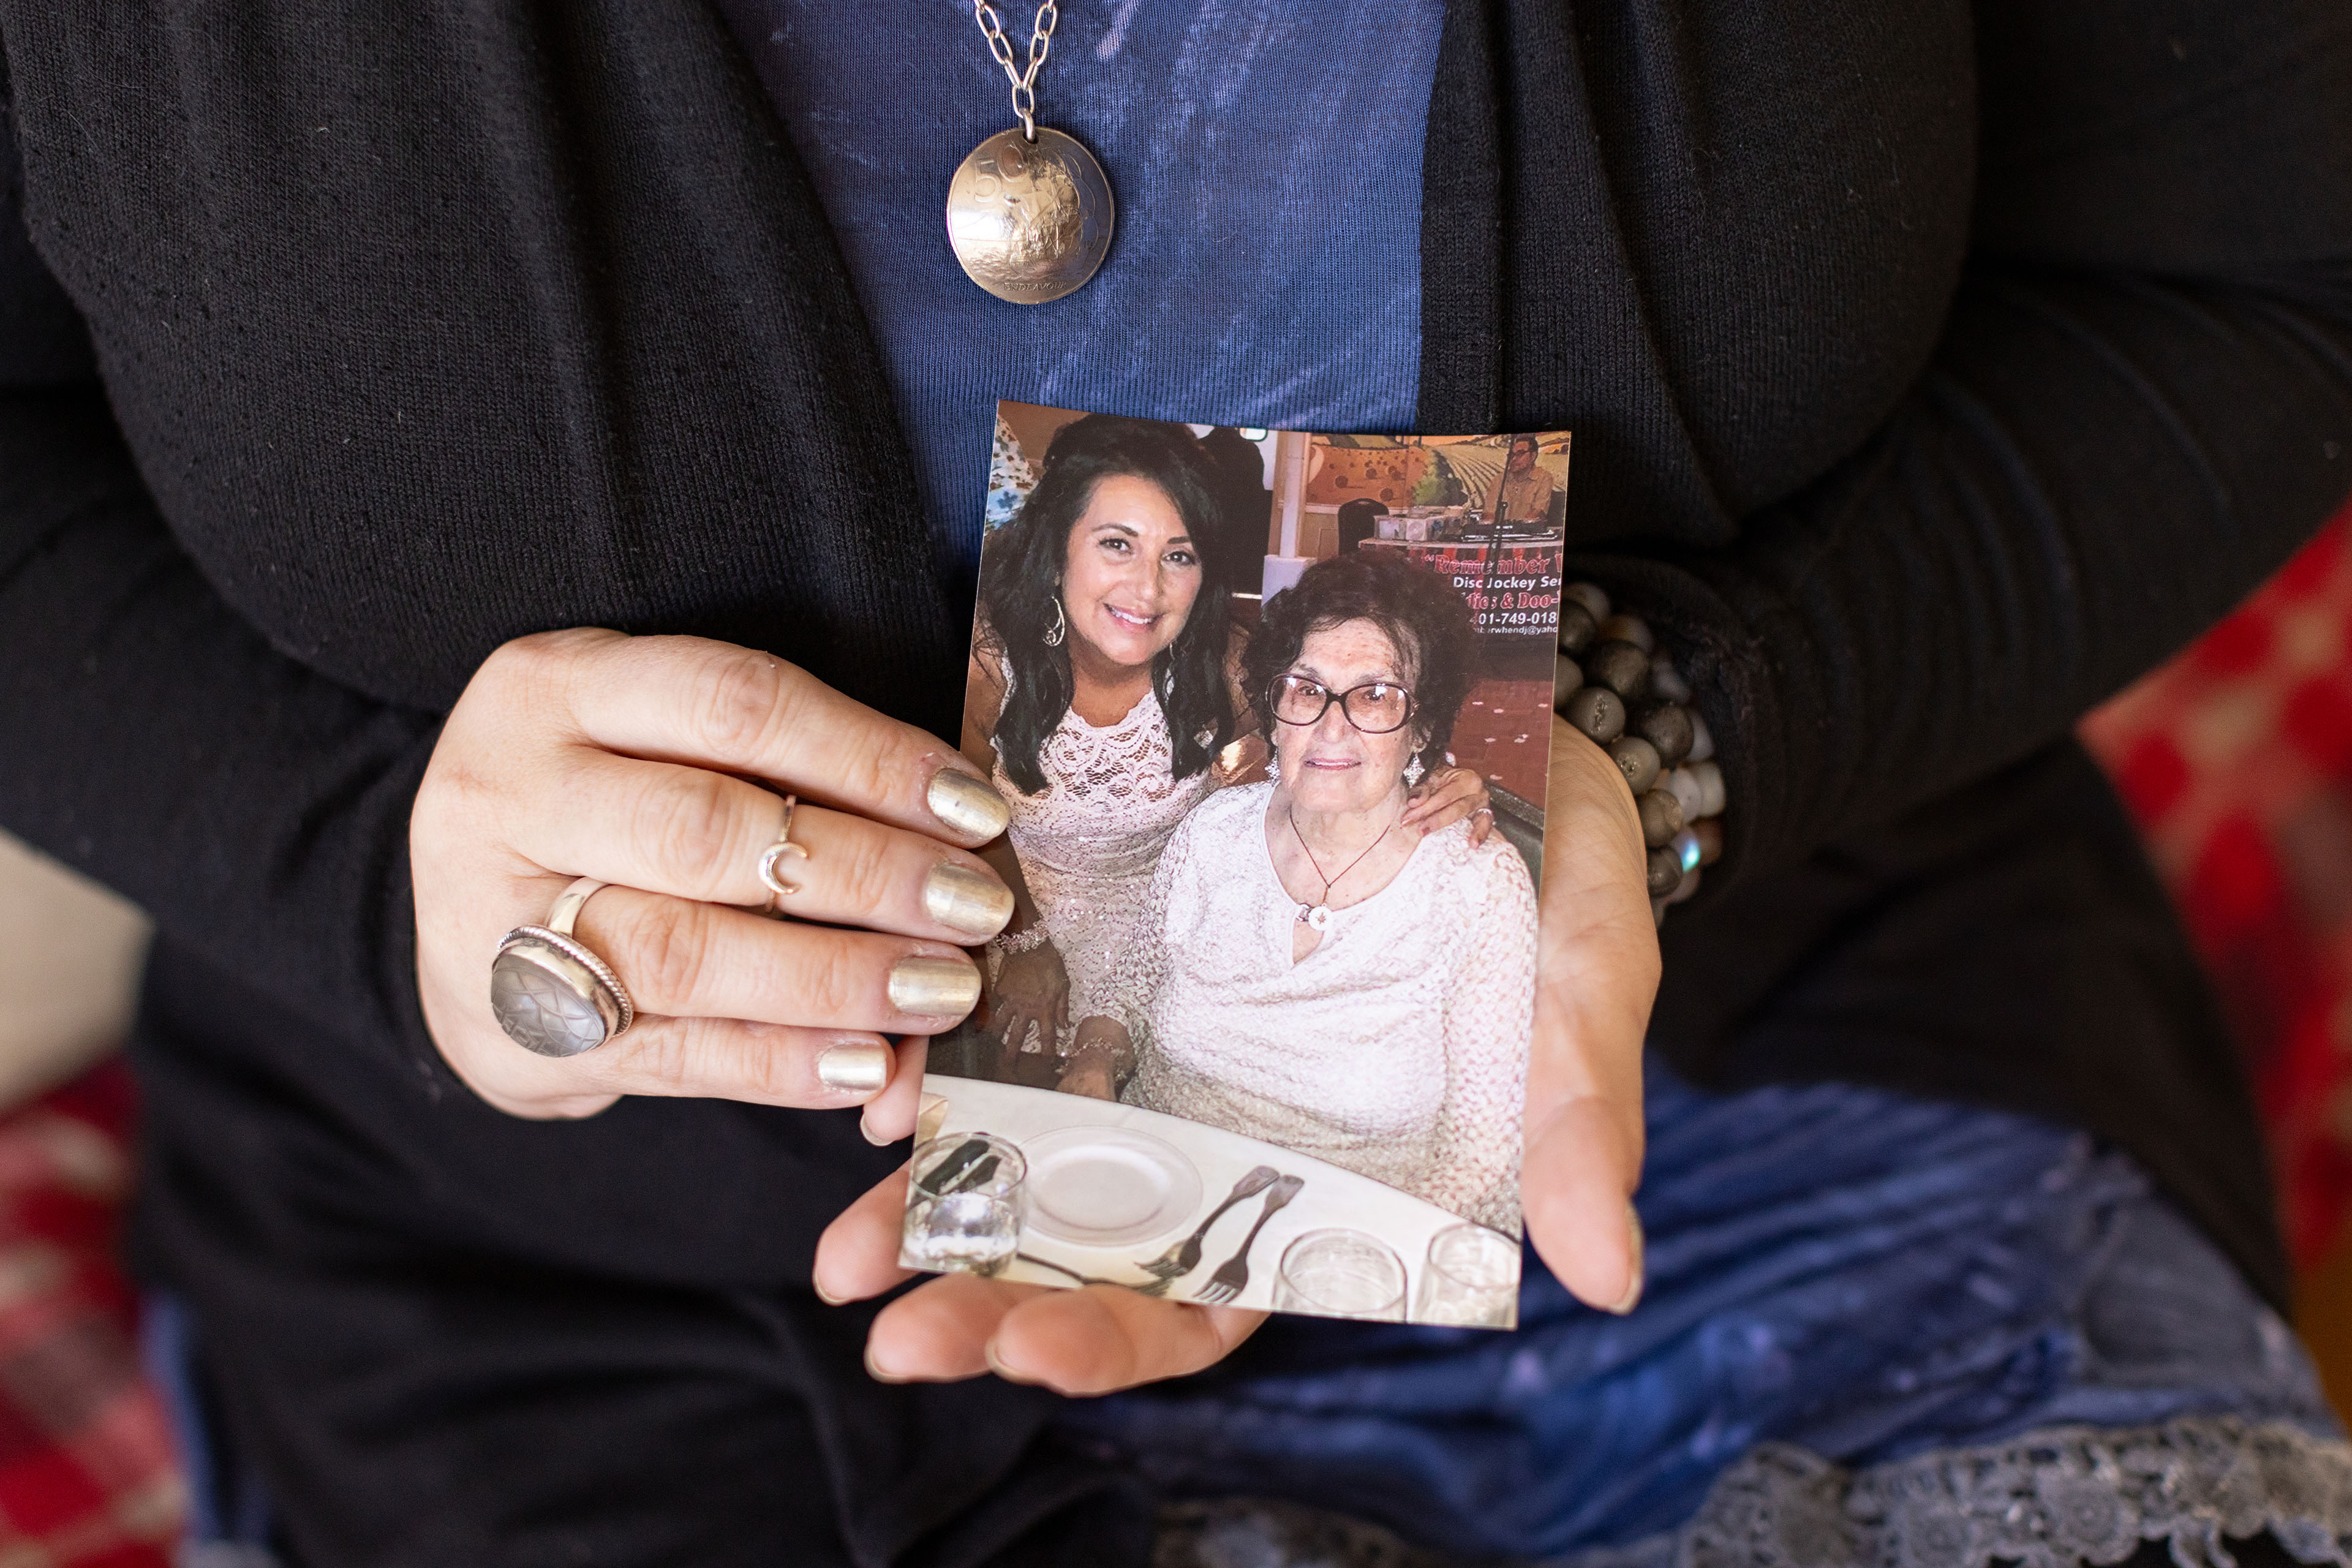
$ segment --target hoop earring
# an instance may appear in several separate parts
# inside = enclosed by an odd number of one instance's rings
[[[1066,637],[1066,622],[1061,600],[1057,593],[1052,599],[1055,613],[1054,621],[1044,636],[1043,640],[1047,647],[1059,647]]]
[[[1409,789],[1418,786],[1426,771],[1417,752],[1412,757],[1404,772],[1404,777]]]

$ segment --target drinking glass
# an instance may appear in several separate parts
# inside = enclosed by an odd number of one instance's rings
[[[1466,1222],[1441,1231],[1430,1241],[1413,1321],[1424,1324],[1508,1328],[1515,1321],[1521,1258],[1519,1246],[1497,1231]]]
[[[912,1162],[908,1206],[902,1230],[902,1263],[911,1268],[993,1276],[1010,1262],[1018,1247],[1025,1162],[1017,1145],[992,1134],[948,1133],[919,1146]]]
[[[1280,1259],[1275,1302],[1276,1310],[1364,1320],[1403,1321],[1406,1270],[1395,1253],[1377,1238],[1355,1230],[1334,1227],[1307,1232],[1290,1243]]]

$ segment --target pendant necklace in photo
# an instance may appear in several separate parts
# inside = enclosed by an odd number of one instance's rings
[[[1333,913],[1328,904],[1333,888],[1384,841],[1395,825],[1391,825],[1334,877],[1325,874],[1318,858],[1298,827],[1294,807],[1288,807],[1287,814],[1294,836],[1324,884],[1320,900],[1312,904],[1301,903],[1296,921],[1319,932],[1328,929]]]
[[[984,139],[962,163],[951,180],[946,208],[947,231],[958,260],[972,281],[993,296],[1018,304],[1041,304],[1060,299],[1084,285],[1097,271],[1109,248],[1115,216],[1111,190],[1102,167],[1081,142],[1062,132],[1036,125],[1034,88],[1058,16],[1055,0],[1044,0],[1035,14],[1024,68],[1017,62],[994,7],[985,0],[973,0],[973,13],[990,50],[1011,81],[1013,110],[1020,125]]]

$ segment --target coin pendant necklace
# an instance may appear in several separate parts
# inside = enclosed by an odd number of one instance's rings
[[[974,18],[1010,83],[1018,127],[990,136],[971,151],[952,177],[946,207],[948,237],[961,265],[975,284],[998,298],[1018,304],[1045,304],[1075,291],[1095,274],[1109,248],[1115,216],[1111,190],[1100,164],[1079,141],[1035,123],[1035,86],[1058,16],[1055,0],[1045,0],[1035,13],[1025,66],[1017,62],[995,8],[986,0],[973,0]]]
[[[1295,807],[1287,808],[1288,819],[1296,839],[1324,883],[1321,900],[1314,904],[1300,903],[1296,921],[1319,932],[1327,930],[1333,916],[1328,902],[1334,887],[1384,842],[1394,824],[1387,828],[1335,876],[1325,875],[1318,860],[1297,824]]]

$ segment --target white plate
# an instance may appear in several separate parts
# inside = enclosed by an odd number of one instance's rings
[[[1163,1140],[1129,1128],[1076,1126],[1058,1129],[1026,1141],[1028,1226],[1040,1235],[1075,1245],[1103,1247],[1132,1246],[1168,1236],[1192,1219],[1200,1206],[1202,1187],[1198,1172],[1186,1156]]]

